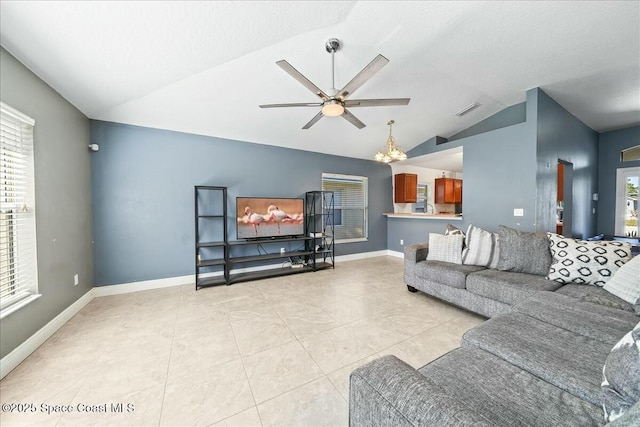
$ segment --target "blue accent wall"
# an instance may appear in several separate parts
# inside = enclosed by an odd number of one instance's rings
[[[364,176],[368,177],[369,193],[369,241],[336,245],[336,255],[383,250],[387,249],[387,220],[382,213],[392,211],[391,171],[388,166],[376,162],[244,142],[100,121],[91,121],[91,142],[100,144],[100,151],[92,155],[92,183],[95,285],[100,286],[181,276],[193,274],[194,233],[193,190],[194,185],[228,186],[228,207],[230,213],[235,212],[235,198],[240,196],[259,197],[303,197],[306,191],[321,189],[322,172]],[[230,238],[235,239],[235,223],[232,218],[228,225]]]
[[[557,178],[557,164],[559,159],[573,164],[572,237],[587,238],[596,234],[596,214],[592,211],[596,204],[592,200],[592,194],[597,192],[598,144],[598,134],[570,113],[540,89],[532,89],[530,92],[537,97],[537,227],[539,231],[556,231]],[[565,236],[568,230],[563,230]]]
[[[640,167],[640,161],[633,161],[622,163],[620,157],[621,150],[640,145],[640,126],[636,126],[628,128],[600,133],[598,141],[598,156],[599,160],[598,177],[598,188],[599,200],[597,203],[597,232],[609,235],[613,235],[615,231],[615,214],[616,176],[618,168],[635,167]]]

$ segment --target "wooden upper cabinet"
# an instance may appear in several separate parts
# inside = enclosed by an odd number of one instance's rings
[[[455,204],[462,203],[462,180],[450,178],[437,178],[435,181],[435,194],[434,201],[438,204]]]
[[[402,173],[394,175],[394,185],[395,189],[394,194],[394,203],[417,203],[417,174]]]

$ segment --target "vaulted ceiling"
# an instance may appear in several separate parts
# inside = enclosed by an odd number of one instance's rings
[[[368,159],[383,145],[388,134],[387,120],[395,119],[393,136],[405,151],[436,135],[448,137],[510,105],[523,102],[527,90],[538,86],[591,128],[602,131],[640,124],[640,1],[492,1],[488,2],[390,1],[165,1],[75,2],[0,1],[0,43],[3,47],[90,118]],[[331,88],[331,56],[325,51],[325,42],[330,38],[339,38],[343,46],[335,55],[335,87],[341,88],[379,53],[391,61],[355,92],[353,99],[411,97],[408,106],[352,108],[351,112],[368,126],[360,130],[341,117],[325,117],[308,130],[301,129],[320,109],[314,107],[259,109],[258,104],[319,101],[317,97],[274,63],[283,58],[323,90]],[[461,118],[455,113],[475,101],[482,105]]]

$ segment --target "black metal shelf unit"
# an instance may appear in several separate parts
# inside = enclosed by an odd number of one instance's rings
[[[229,253],[229,258],[227,267],[229,271],[228,278],[228,284],[246,281],[301,273],[311,271],[313,271],[311,266],[299,264],[299,267],[294,267],[289,261],[296,259],[305,259],[313,253],[309,250],[311,238],[303,236],[297,237],[270,239],[244,240],[232,241],[228,241]],[[233,248],[250,246],[255,245],[258,249],[266,252],[253,255],[248,255],[244,254],[238,255],[233,254]],[[263,269],[259,269],[264,261],[272,261],[280,259],[286,260],[281,267],[275,267],[270,265]],[[281,251],[281,246],[286,243],[300,243],[302,249],[298,249]],[[239,267],[240,269],[250,267],[252,271],[231,271],[231,267]]]
[[[215,186],[194,186],[195,214],[195,282],[196,290],[205,287],[219,285],[228,285],[239,282],[315,271],[325,268],[334,268],[333,217],[334,207],[333,192],[314,191],[306,193],[306,220],[305,236],[279,238],[229,241],[228,234],[227,188]],[[265,261],[286,260],[281,267],[265,264]],[[286,249],[281,245],[287,243],[299,243],[299,247]],[[252,250],[240,249],[254,245],[258,254],[251,254]]]
[[[335,243],[334,238],[335,224],[334,217],[335,213],[334,206],[334,191],[311,191],[306,193],[305,197],[306,203],[306,219],[305,223],[306,229],[305,234],[311,238],[307,248],[311,253],[309,256],[307,265],[314,271],[327,268],[335,268]]]
[[[203,287],[228,284],[229,260],[227,230],[227,188],[215,186],[194,186],[195,237],[195,286],[197,290]]]

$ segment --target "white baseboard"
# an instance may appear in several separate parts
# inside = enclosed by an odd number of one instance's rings
[[[404,253],[402,252],[397,251],[387,250],[387,255],[390,256],[404,259]]]
[[[121,284],[100,286],[94,287],[95,297],[100,297],[149,290],[177,286],[194,283],[195,279],[195,275],[186,275],[188,276],[183,276],[158,279]]]
[[[29,338],[0,360],[0,379],[4,378],[8,373],[16,367],[41,345],[94,298],[94,290],[92,289],[86,293]]]
[[[381,250],[379,251],[375,251],[359,253],[346,255],[336,256],[335,261],[338,262],[350,261],[363,259],[376,257],[388,255],[388,250]]]

